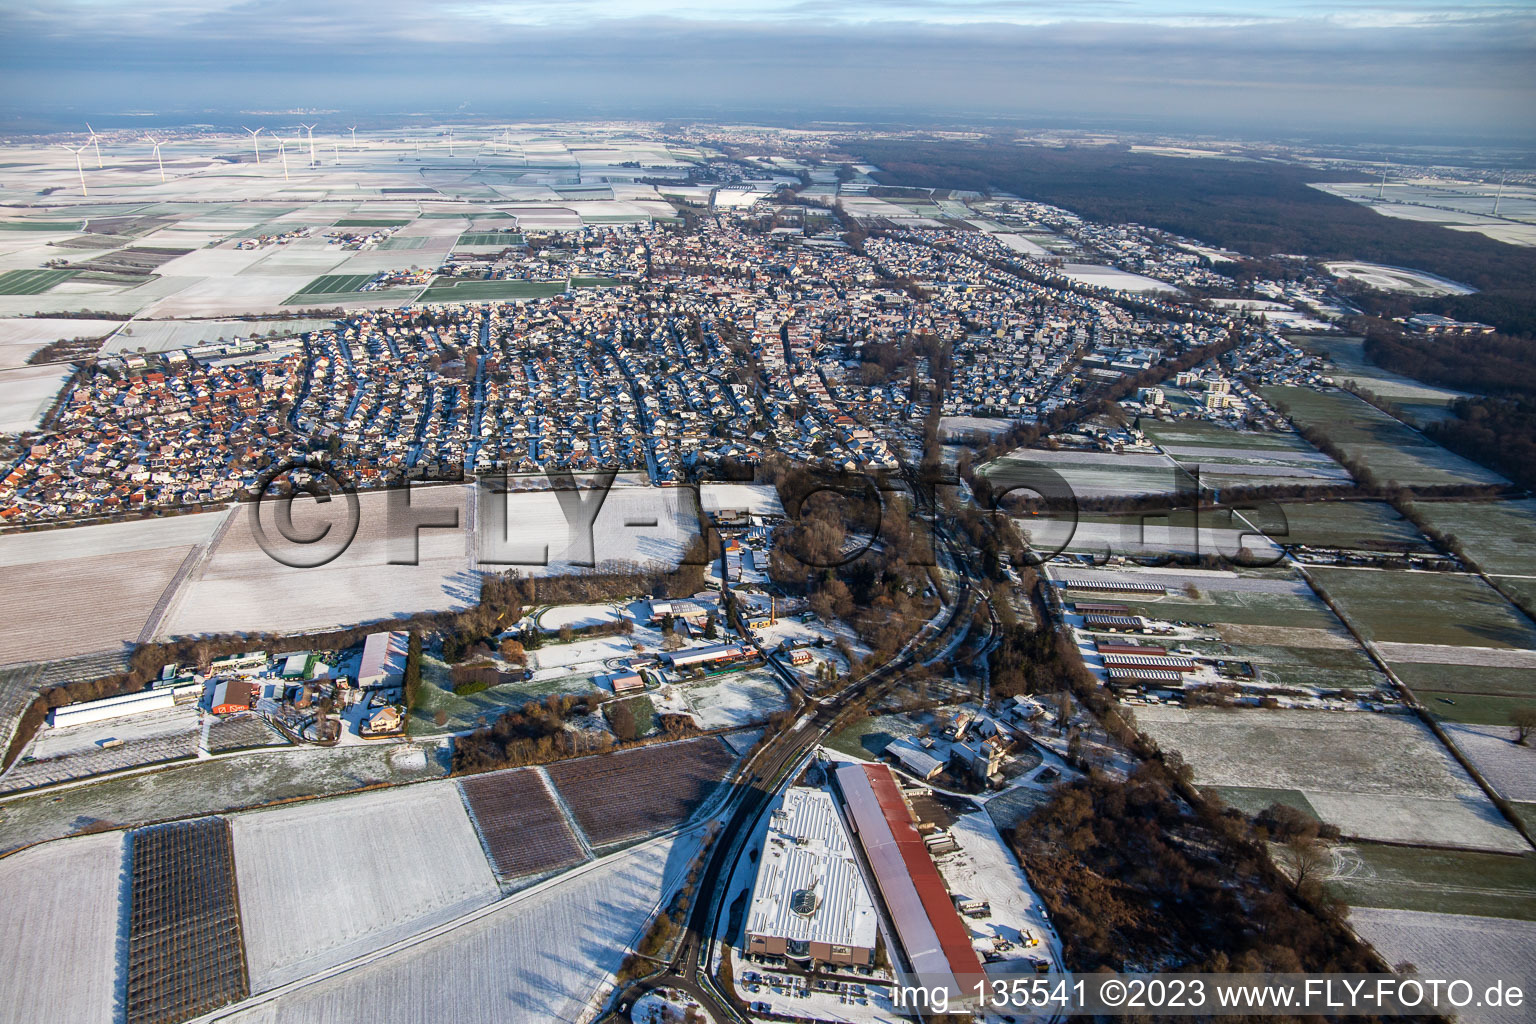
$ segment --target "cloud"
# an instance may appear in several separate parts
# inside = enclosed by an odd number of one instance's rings
[[[1536,135],[1536,12],[1510,3],[1353,2],[1274,4],[1243,0],[1222,3],[1025,0],[749,1],[729,6],[650,0],[423,4],[416,0],[257,0],[0,2],[0,79],[13,103],[49,101],[99,109],[186,107],[189,96],[208,108],[286,104],[376,110],[469,108],[512,115],[520,111],[708,115],[736,109],[806,116],[840,113],[1123,118],[1266,127],[1451,128],[1528,140]]]

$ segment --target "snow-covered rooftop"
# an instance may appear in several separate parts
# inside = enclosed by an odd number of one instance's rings
[[[849,841],[828,791],[794,786],[786,792],[782,806],[772,816],[754,888],[746,929],[749,934],[868,949],[875,947],[877,926],[873,902],[858,872]]]

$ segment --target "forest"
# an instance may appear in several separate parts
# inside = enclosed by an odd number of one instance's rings
[[[886,184],[1003,192],[1058,205],[1095,220],[1112,223],[1136,222],[1258,257],[1294,252],[1322,259],[1356,259],[1421,269],[1479,288],[1477,294],[1420,300],[1416,310],[1491,323],[1510,334],[1536,335],[1536,250],[1508,245],[1472,232],[1460,232],[1427,223],[1382,216],[1365,206],[1310,188],[1309,181],[1365,180],[1356,174],[1278,163],[1169,157],[1133,152],[1124,147],[1044,148],[994,142],[931,143],[870,139],[850,146],[857,159],[883,168],[875,177]]]

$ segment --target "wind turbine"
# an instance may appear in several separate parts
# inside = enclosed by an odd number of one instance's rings
[[[1507,176],[1507,171],[1501,175],[1501,179],[1492,210],[1492,215],[1497,217],[1502,194]]]
[[[349,130],[351,134],[352,144],[355,151],[357,147],[356,136],[356,123],[350,127]]]
[[[333,140],[334,165],[339,165],[339,141]]]
[[[165,178],[161,156],[161,145],[164,140],[158,141],[149,136],[145,136],[146,140],[153,145],[153,151],[157,161],[161,182],[165,182]]]
[[[318,162],[315,152],[313,133],[313,128],[318,125],[305,125],[301,124],[297,127],[304,128],[308,133],[308,137],[310,153],[310,166],[316,166]]]
[[[286,153],[284,140],[280,137],[276,137],[279,148],[279,152],[283,167],[285,182],[289,180],[288,170],[286,162]]]
[[[83,173],[83,164],[80,156],[87,147],[88,149],[91,143],[87,143],[78,148],[66,146],[61,147],[71,151],[76,157],[77,165],[83,197],[88,195],[88,193]]]
[[[1378,189],[1378,200],[1382,199],[1390,165],[1383,168],[1381,180]]]
[[[98,169],[103,167],[99,146],[98,136],[87,122],[86,125],[90,136],[91,142],[95,149],[96,157],[98,161]]]
[[[245,131],[251,135],[253,143],[253,149],[255,150],[256,162],[259,165],[261,161],[260,158],[259,144],[256,137],[265,129],[259,127],[254,130],[242,126]]]
[[[454,157],[453,144],[453,135],[452,130],[450,127],[447,131],[448,146],[450,151],[450,157]]]

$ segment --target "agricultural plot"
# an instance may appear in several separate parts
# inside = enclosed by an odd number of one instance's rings
[[[1377,950],[1388,964],[1413,963],[1425,978],[1464,978],[1529,963],[1531,950],[1536,947],[1536,922],[1398,910],[1359,908],[1350,913],[1350,927]],[[1530,1019],[1528,1007],[1491,1007],[1475,1006],[1457,1014],[1457,1019],[1482,1024],[1519,1024]]]
[[[264,747],[286,746],[290,742],[274,729],[262,718],[254,714],[219,715],[208,726],[208,748],[213,754]]]
[[[1192,597],[1178,588],[1180,584],[1170,583],[1175,592],[1162,598],[1118,593],[1079,597],[1084,601],[1109,600],[1131,607],[1135,613],[1157,619],[1192,622],[1215,626],[1219,633],[1238,642],[1276,642],[1272,639],[1256,640],[1252,628],[1272,627],[1281,629],[1316,630],[1336,634],[1342,629],[1337,620],[1322,602],[1308,592],[1276,592],[1218,589],[1207,584],[1195,584],[1200,596]],[[1241,627],[1229,635],[1226,630],[1232,626]]]
[[[1308,571],[1364,635],[1374,640],[1402,643],[1501,648],[1536,649],[1536,630],[1507,600],[1475,576],[1449,573],[1391,572],[1363,569],[1316,567]]]
[[[1285,518],[1286,534],[1282,537],[1275,535],[1282,543],[1351,550],[1429,551],[1433,548],[1413,524],[1384,502],[1360,501],[1288,503],[1279,507]]]
[[[130,774],[57,791],[18,795],[7,801],[4,821],[0,823],[0,853],[25,845],[73,835],[85,828],[140,825],[170,819],[236,811],[276,803],[340,794],[367,788],[440,778],[447,773],[447,753],[429,748],[366,744],[333,748],[279,747],[251,751],[232,758],[192,760],[149,772]],[[399,756],[413,749],[430,755],[424,760]]]
[[[335,221],[334,226],[339,228],[350,227],[404,227],[412,222],[408,219],[372,218],[346,218]]]
[[[252,990],[263,991],[381,947],[491,902],[500,893],[457,789],[450,783],[430,783],[241,814],[231,818],[242,917]]]
[[[1193,487],[1193,481],[1166,455],[1154,455],[1020,449],[983,467],[981,472],[997,490],[1020,486],[1039,486],[1041,479],[1052,481],[1059,475],[1079,498],[1087,498],[1170,493],[1179,487],[1179,480],[1184,480],[1184,486]]]
[[[554,799],[540,772],[535,769],[519,769],[471,777],[458,783],[498,876],[509,879],[564,869],[584,860],[586,855],[567,818]]]
[[[597,1009],[590,1005],[644,930],[647,920],[681,879],[696,846],[688,840],[672,839],[630,849],[506,900],[473,921],[405,947],[377,961],[284,994],[231,1017],[232,1024],[334,1024],[345,1021],[495,1021],[499,1024],[538,1024],[585,1019]]]
[[[541,282],[517,280],[470,280],[446,281],[439,279],[418,297],[417,301],[425,303],[478,302],[511,301],[526,299],[546,298],[563,293],[567,288],[567,282]]]
[[[1416,507],[1435,530],[1454,538],[1485,573],[1497,576],[1508,574],[1523,576],[1536,576],[1536,499],[1516,501],[1488,502],[1419,502]]]
[[[384,492],[359,493],[358,527],[353,541],[336,559],[316,568],[295,568],[276,560],[263,549],[251,522],[256,506],[241,506],[213,552],[181,587],[162,624],[162,636],[261,631],[288,632],[406,616],[422,611],[460,609],[478,601],[479,575],[470,571],[464,530],[430,529],[420,531],[418,564],[390,564],[391,556],[410,557],[409,541],[403,550],[392,546]],[[309,537],[329,523],[341,534],[347,524],[344,502],[319,505],[306,501],[293,504],[293,528]],[[461,524],[465,521],[466,487],[448,486],[416,489],[411,498],[414,509],[458,509]],[[267,519],[269,534],[277,532]]]
[[[118,948],[120,889],[125,866],[123,833],[108,833],[70,839],[16,853],[0,862],[0,933],[6,935],[7,953],[0,961],[0,1024],[36,1024],[43,1021],[104,1022],[117,1020],[117,995],[121,984]]]
[[[15,764],[0,780],[0,792],[9,793],[134,768],[192,758],[196,752],[196,735],[190,727],[178,731],[124,740],[120,746],[108,748],[92,743],[84,748]]]
[[[1137,709],[1138,722],[1165,750],[1178,751],[1194,770],[1198,785],[1219,787],[1232,799],[1229,789],[1297,790],[1320,819],[1337,825],[1346,836],[1373,840],[1516,853],[1529,848],[1451,755],[1420,722],[1405,715],[1303,711],[1245,711],[1149,707]]]
[[[0,295],[27,295],[40,294],[76,275],[76,271],[69,269],[16,269],[0,273]]]
[[[1192,517],[1183,513],[1175,515],[1149,514],[1145,517],[1080,515],[1076,521],[1044,515],[1013,520],[1033,549],[1041,553],[1060,552],[1140,556],[1216,554],[1232,558],[1246,548],[1254,559],[1268,562],[1283,557],[1282,549],[1263,532],[1268,523],[1255,530],[1239,522],[1235,527],[1226,525],[1233,521],[1231,515],[1203,514],[1197,531]]]
[[[120,322],[109,320],[32,318],[0,318],[0,370],[26,365],[27,359],[40,349],[54,342],[79,338],[100,339],[120,327]]]
[[[674,569],[681,561],[698,529],[697,505],[689,488],[614,485],[603,498],[594,517],[588,510],[598,496],[590,490],[580,492],[584,512],[569,517],[557,494],[547,489],[485,496],[478,521],[477,554],[483,563],[516,567],[526,576],[560,575],[594,567],[620,571],[637,566]],[[566,493],[567,503],[575,495]]]
[[[1344,391],[1320,391],[1297,387],[1272,387],[1260,389],[1265,399],[1286,409],[1295,424],[1316,428],[1352,458],[1363,462],[1382,482],[1394,480],[1406,487],[1445,486],[1472,484],[1501,485],[1507,483],[1502,477],[1438,446],[1413,429]]]
[[[164,352],[206,344],[255,336],[260,338],[285,337],[331,327],[331,321],[318,319],[251,321],[225,320],[182,322],[135,321],[113,336],[104,347],[104,351],[114,353],[139,351]]]
[[[428,240],[427,236],[409,236],[395,235],[383,240],[375,247],[379,250],[384,251],[415,250],[424,247]]]
[[[1417,426],[1451,417],[1450,402],[1468,393],[1426,384],[1391,372],[1375,365],[1365,356],[1362,338],[1325,335],[1295,336],[1288,339],[1302,348],[1326,355],[1332,365],[1329,375],[1340,382],[1355,386],[1386,399],[1396,406]]]
[[[170,1024],[242,998],[249,992],[229,825],[223,819],[210,818],[143,829],[133,834],[127,964],[126,1015],[127,1024]]]
[[[1178,293],[1178,288],[1160,280],[1106,266],[1091,264],[1068,263],[1063,265],[1061,272],[1070,279],[1087,285],[1137,293],[1163,292]]]
[[[1536,922],[1536,853],[1519,856],[1462,850],[1413,848],[1372,843],[1338,845],[1330,849],[1332,863],[1324,880],[1331,891],[1356,909],[1365,907],[1518,919]]]
[[[313,280],[300,291],[283,301],[287,304],[309,301],[315,296],[355,292],[372,279],[372,275],[360,274],[325,274]]]
[[[189,546],[167,546],[8,565],[0,580],[0,597],[7,609],[7,627],[0,635],[0,663],[35,661],[120,649],[138,638],[150,616],[193,548]],[[61,534],[73,534],[89,528],[56,531]],[[17,540],[38,538],[36,534],[17,536]]]
[[[25,366],[0,371],[0,433],[20,433],[37,428],[75,371],[68,363]]]
[[[512,231],[490,231],[482,230],[465,232],[459,235],[454,247],[497,247],[523,244],[524,236],[520,233]]]
[[[1509,726],[1484,726],[1449,723],[1444,727],[1456,744],[1500,795],[1510,801],[1536,802],[1536,747],[1514,743],[1515,730]]]
[[[719,739],[711,737],[630,749],[616,754],[558,762],[546,770],[585,835],[594,846],[604,846],[634,839],[680,825],[717,789],[735,758]]]
[[[1508,727],[1512,715],[1518,710],[1530,708],[1536,701],[1529,695],[1517,697],[1419,689],[1414,692],[1436,718],[1444,722],[1457,722],[1472,725]]]

